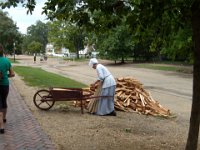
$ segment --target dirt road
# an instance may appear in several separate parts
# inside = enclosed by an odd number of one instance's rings
[[[160,71],[139,68],[135,68],[134,65],[114,65],[108,61],[99,60],[102,64],[106,65],[115,77],[120,77],[129,76],[133,77],[141,82],[147,90],[151,92],[152,97],[156,100],[163,106],[169,109],[177,117],[165,120],[152,117],[146,117],[142,115],[135,115],[128,113],[118,112],[117,119],[98,118],[93,120],[90,116],[85,115],[80,119],[83,121],[85,127],[80,129],[76,124],[73,128],[77,127],[79,130],[88,130],[92,127],[87,127],[85,120],[82,120],[90,117],[90,123],[92,123],[96,133],[92,135],[97,141],[95,142],[91,139],[94,143],[92,145],[83,140],[85,143],[84,148],[80,148],[82,144],[79,139],[77,144],[81,144],[73,148],[69,148],[70,143],[66,144],[62,143],[60,139],[55,139],[52,137],[56,142],[61,142],[59,149],[63,149],[61,147],[72,149],[83,149],[87,148],[92,150],[99,146],[100,149],[136,149],[134,150],[143,149],[164,149],[168,150],[171,149],[175,150],[184,148],[187,137],[192,98],[192,75],[172,72]],[[21,63],[15,65],[25,65],[29,66],[40,67],[47,71],[56,73],[79,81],[88,85],[96,80],[96,71],[89,67],[87,62],[82,62],[64,61],[60,58],[50,58],[45,62],[39,62],[33,63],[33,57],[17,56]],[[36,114],[35,114],[42,125],[45,126],[45,122]],[[88,136],[89,133],[79,133],[82,135]],[[70,134],[74,139],[78,137],[73,134]],[[48,134],[52,135],[52,131],[48,130]],[[65,113],[65,117],[69,117],[68,114]],[[96,123],[97,119],[101,124]],[[99,136],[103,134],[103,139]],[[103,140],[108,139],[108,143]],[[113,140],[109,141],[111,137]],[[108,121],[110,125],[106,123]],[[124,145],[124,148],[120,147]]]

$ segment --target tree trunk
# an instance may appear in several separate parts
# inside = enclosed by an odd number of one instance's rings
[[[124,55],[122,55],[121,59],[121,63],[124,64],[125,63],[124,59]]]
[[[192,26],[193,30],[194,48],[194,64],[193,83],[193,97],[191,115],[190,120],[190,124],[187,142],[185,150],[197,150],[198,140],[199,131],[200,119],[200,18],[200,2],[199,0],[195,0],[195,1],[193,4],[191,9],[192,13]]]

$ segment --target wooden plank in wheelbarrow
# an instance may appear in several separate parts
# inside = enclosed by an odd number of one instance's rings
[[[68,101],[75,100],[79,100],[83,99],[82,90],[83,89],[73,88],[53,88],[50,90],[51,96],[52,94],[53,99],[58,100],[67,100],[65,101],[70,100]]]
[[[79,101],[81,102],[81,111],[82,115],[84,113],[83,110],[83,101],[82,103],[83,99],[84,99],[83,97],[83,93],[82,89],[76,88],[51,88],[50,91],[50,93],[55,101],[57,100],[60,101],[70,101],[74,100]]]

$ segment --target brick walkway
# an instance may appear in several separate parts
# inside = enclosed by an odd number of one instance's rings
[[[7,122],[5,126],[5,134],[0,134],[0,150],[54,150],[56,149],[54,144],[52,143],[50,139],[44,132],[41,128],[37,121],[32,114],[17,91],[14,85],[11,82],[10,87],[10,92],[8,98],[8,105]]]

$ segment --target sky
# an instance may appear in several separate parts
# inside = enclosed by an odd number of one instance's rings
[[[34,11],[31,16],[31,14],[28,14],[27,16],[27,10],[24,8],[20,6],[14,8],[12,7],[8,9],[7,8],[2,11],[4,11],[8,12],[9,15],[8,15],[16,24],[19,29],[19,30],[22,34],[26,34],[27,28],[28,27],[32,25],[37,24],[35,23],[39,20],[45,23],[47,22],[46,17],[44,14],[42,16],[41,12],[42,14],[42,7],[44,6],[44,2],[47,0],[36,0],[36,4],[37,3]]]

